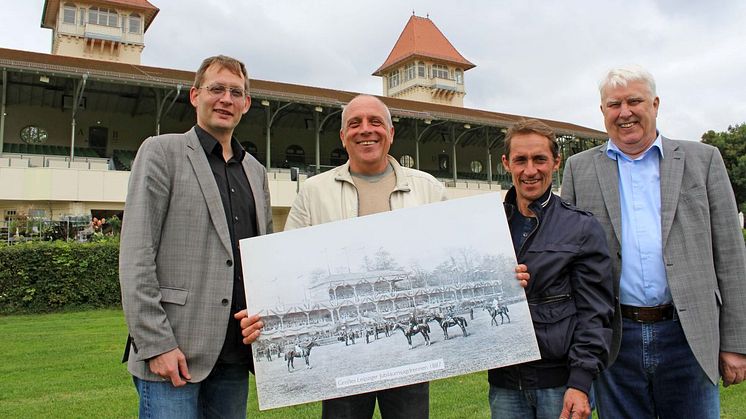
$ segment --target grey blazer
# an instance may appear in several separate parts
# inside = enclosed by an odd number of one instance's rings
[[[697,360],[712,382],[717,384],[719,377],[718,357],[720,350],[746,354],[746,250],[738,220],[735,199],[721,155],[715,147],[692,141],[679,141],[662,138],[664,156],[660,164],[661,204],[663,254],[669,288],[687,340]],[[621,270],[621,213],[617,163],[606,156],[605,144],[570,157],[566,163],[562,187],[562,198],[581,208],[591,211],[605,228],[611,256],[617,306],[614,321],[614,337],[612,345],[612,360],[616,358],[621,340],[621,317],[618,309],[619,281]]]
[[[123,308],[132,340],[127,368],[133,375],[146,380],[156,381],[161,379],[150,372],[146,360],[178,347],[185,355],[193,382],[199,382],[207,376],[216,362],[224,340],[230,313],[233,282],[233,259],[229,232],[218,188],[203,149],[193,128],[185,134],[169,134],[148,138],[142,143],[132,168],[126,201],[120,247],[119,269]],[[272,233],[272,220],[266,169],[247,153],[242,165],[252,189],[256,210],[258,235]]]

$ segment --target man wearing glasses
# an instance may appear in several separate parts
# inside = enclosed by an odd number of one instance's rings
[[[120,278],[123,306],[130,335],[125,355],[140,398],[140,417],[177,418],[181,419],[202,417],[245,418],[249,370],[252,366],[250,347],[242,343],[241,329],[233,314],[246,308],[238,243],[240,239],[270,233],[273,229],[267,177],[265,168],[243,149],[233,135],[233,131],[250,107],[249,82],[244,64],[230,57],[216,56],[203,61],[190,92],[190,101],[196,110],[197,124],[187,133],[162,135],[144,140],[133,164],[127,196],[120,248]]]

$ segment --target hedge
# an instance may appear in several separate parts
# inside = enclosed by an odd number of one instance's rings
[[[119,247],[118,236],[88,243],[58,241],[48,242],[32,242],[0,247],[0,314],[52,312],[68,309],[115,307],[120,304],[120,291],[118,277],[118,259]]]

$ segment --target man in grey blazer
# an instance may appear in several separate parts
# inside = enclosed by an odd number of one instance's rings
[[[244,64],[230,57],[216,56],[205,60],[198,71],[189,99],[196,109],[197,123],[188,133],[162,135],[144,140],[133,164],[125,207],[120,254],[120,278],[123,306],[130,336],[128,343],[128,365],[140,398],[140,417],[183,418],[201,417],[245,418],[249,371],[252,361],[249,347],[243,344],[239,322],[233,315],[246,307],[238,245],[239,239],[272,232],[272,221],[266,170],[244,150],[233,136],[234,129],[250,107],[249,82]]]
[[[612,356],[616,356],[616,362],[600,376],[595,385],[600,418],[643,417],[682,417],[719,418],[718,380],[721,374],[725,386],[743,382],[746,372],[746,251],[737,218],[736,204],[721,155],[716,148],[698,142],[670,140],[660,135],[655,126],[660,99],[656,95],[654,78],[640,66],[612,69],[600,83],[601,107],[610,142],[568,158],[564,173],[562,197],[580,208],[589,210],[597,217],[606,231],[618,299]]]

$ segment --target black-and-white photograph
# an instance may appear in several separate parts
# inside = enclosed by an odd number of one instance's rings
[[[262,410],[367,392],[531,361],[540,357],[524,291],[513,277],[516,261],[500,194],[485,194],[242,240],[240,244],[249,313],[260,313],[265,325],[253,348],[259,406]]]

